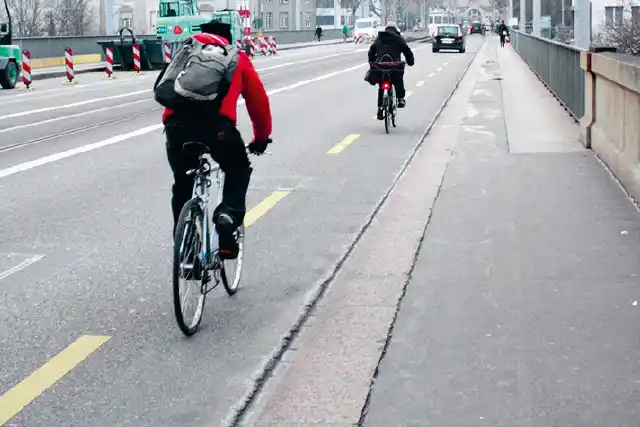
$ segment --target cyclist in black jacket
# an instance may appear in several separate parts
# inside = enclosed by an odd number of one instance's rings
[[[370,63],[375,62],[400,62],[403,54],[409,67],[414,65],[414,55],[405,40],[400,34],[400,30],[395,22],[388,22],[384,31],[380,31],[375,41],[371,46],[368,52],[368,58]],[[391,72],[391,83],[393,84],[398,102],[398,108],[403,108],[406,106],[405,95],[405,90],[403,78],[403,70]],[[378,109],[377,116],[380,121],[384,118],[382,108],[383,92],[382,88],[379,88],[377,105]],[[381,76],[374,69],[370,70],[372,81],[377,82]]]

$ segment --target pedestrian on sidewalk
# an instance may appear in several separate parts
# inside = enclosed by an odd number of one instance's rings
[[[315,35],[318,42],[322,41],[321,40],[323,30],[322,29],[318,24],[317,27],[315,31]]]
[[[499,26],[498,31],[500,38],[500,43],[501,47],[505,46],[506,37],[509,36],[509,29],[507,25],[505,24],[504,20],[502,20]]]
[[[347,42],[348,34],[348,28],[346,24],[343,27],[342,31],[343,37],[343,43],[345,43]]]

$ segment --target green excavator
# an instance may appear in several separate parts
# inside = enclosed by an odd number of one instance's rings
[[[0,22],[0,86],[4,89],[11,89],[15,88],[22,66],[22,55],[20,47],[12,44],[12,23],[10,11],[6,0],[4,0],[4,5],[8,22]]]

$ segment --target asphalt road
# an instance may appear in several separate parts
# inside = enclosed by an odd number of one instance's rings
[[[364,82],[366,46],[334,45],[284,52],[276,58],[258,58],[255,63],[271,96],[274,125],[272,156],[257,157],[247,205],[254,206],[279,189],[293,189],[248,229],[246,262],[241,290],[231,299],[220,289],[209,295],[200,332],[187,340],[177,328],[173,314],[170,277],[171,255],[170,172],[166,160],[158,105],[151,99],[150,88],[157,73],[139,76],[123,73],[114,81],[103,81],[100,74],[81,74],[76,86],[63,86],[60,78],[37,82],[35,92],[0,92],[0,425],[29,426],[219,426],[253,386],[253,381],[298,317],[306,297],[333,268],[388,187],[481,44],[481,37],[468,37],[467,53],[432,53],[429,44],[414,44],[417,65],[407,71],[408,108],[400,111],[398,128],[385,135],[383,123],[374,119],[376,90]],[[246,138],[251,138],[251,126],[244,107],[239,105],[239,127]],[[334,154],[327,153],[348,136],[353,142]]]

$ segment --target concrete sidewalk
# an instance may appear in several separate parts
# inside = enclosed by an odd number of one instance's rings
[[[446,173],[403,297],[360,424],[369,427],[410,426],[524,426],[637,427],[640,423],[640,371],[638,335],[640,331],[640,213],[598,160],[578,141],[579,129],[510,47],[501,49],[495,37],[490,37],[472,68],[426,144],[448,138],[455,141]]]

